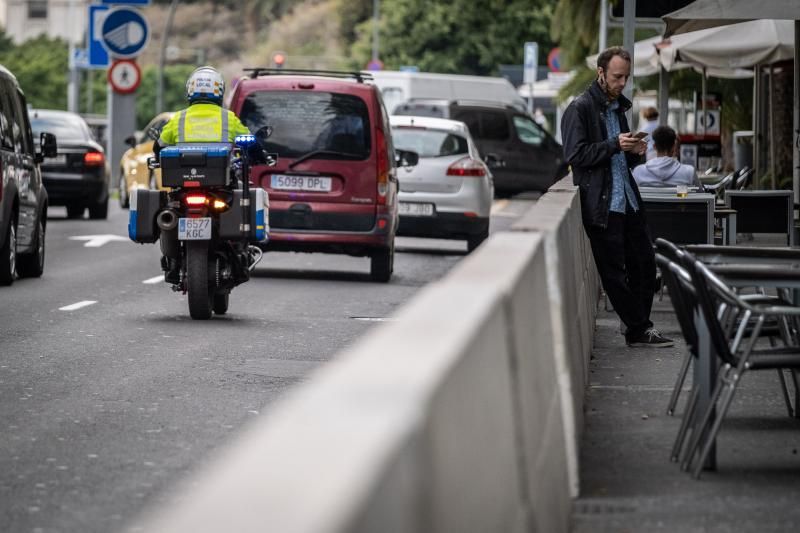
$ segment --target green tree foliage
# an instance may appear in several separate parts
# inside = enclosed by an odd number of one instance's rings
[[[553,45],[549,35],[552,4],[544,0],[489,0],[478,2],[471,0],[382,0],[380,10],[380,57],[387,69],[395,69],[403,65],[417,65],[422,71],[487,75],[495,73],[499,64],[521,64],[523,59],[523,42],[536,41],[540,46],[540,65]],[[356,67],[363,67],[371,56],[372,20],[367,19],[356,27],[357,39],[350,50]]]
[[[61,39],[41,36],[29,40],[19,46],[15,46],[4,34],[0,34],[0,63],[14,73],[29,103],[34,107],[45,108],[65,109],[67,104],[68,44]]]

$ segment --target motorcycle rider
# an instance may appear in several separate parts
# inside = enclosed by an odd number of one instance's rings
[[[159,161],[160,149],[177,143],[204,142],[216,142],[233,143],[236,136],[252,133],[233,112],[222,107],[225,85],[222,75],[212,66],[203,66],[196,69],[188,78],[186,84],[186,95],[190,106],[174,114],[162,129],[159,139],[154,143],[154,156]],[[178,261],[180,250],[176,230],[161,232],[160,243],[162,254],[162,268],[165,272],[165,281],[175,284],[179,283]]]

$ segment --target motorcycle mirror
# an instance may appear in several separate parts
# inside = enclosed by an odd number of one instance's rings
[[[263,143],[265,140],[271,136],[273,132],[273,128],[270,126],[263,126],[257,130],[255,134],[258,140]]]

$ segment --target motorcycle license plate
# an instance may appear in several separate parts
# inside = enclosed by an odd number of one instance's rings
[[[179,218],[178,229],[178,236],[179,240],[210,240],[212,232],[211,217],[203,217],[201,218]]]

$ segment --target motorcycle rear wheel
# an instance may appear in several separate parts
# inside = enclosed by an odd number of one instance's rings
[[[206,320],[210,318],[212,313],[213,290],[210,285],[209,268],[208,241],[187,241],[186,247],[187,265],[187,283],[188,301],[190,314],[193,319]]]

